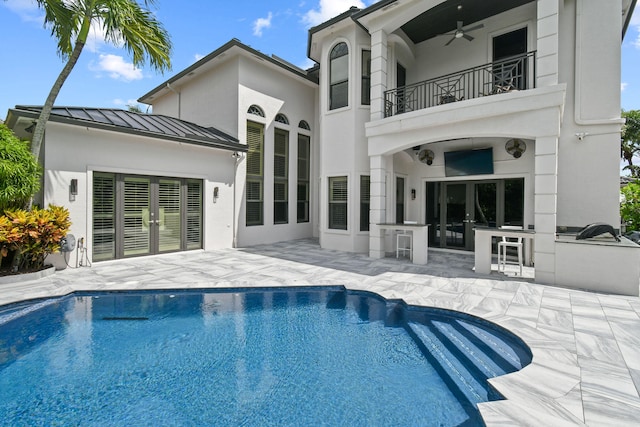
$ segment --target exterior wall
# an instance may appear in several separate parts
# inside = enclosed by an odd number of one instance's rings
[[[236,96],[238,100],[236,114],[238,127],[234,132],[242,143],[246,143],[246,128],[248,120],[263,124],[265,129],[264,154],[264,226],[245,226],[245,205],[244,183],[246,179],[245,157],[238,166],[238,185],[237,200],[242,200],[237,213],[238,233],[238,246],[244,246],[303,238],[312,237],[314,232],[313,221],[297,223],[296,203],[297,199],[297,178],[298,134],[310,135],[312,152],[310,178],[311,189],[310,200],[310,216],[316,207],[317,194],[313,186],[313,177],[317,175],[317,156],[313,156],[313,150],[318,143],[316,137],[317,132],[315,95],[317,88],[310,82],[302,82],[270,67],[262,65],[254,59],[242,56],[238,58],[239,82]],[[273,202],[274,172],[273,168],[274,146],[274,130],[278,128],[289,132],[288,181],[288,224],[274,224],[273,211]],[[255,104],[265,112],[265,117],[247,114],[249,107]],[[278,113],[283,114],[289,119],[289,126],[275,121],[275,117]],[[307,121],[311,128],[311,132],[298,127],[301,120]]]
[[[571,0],[564,2],[564,7],[560,9],[560,41],[559,80],[567,83],[567,100],[565,108],[565,116],[558,148],[558,226],[581,227],[593,222],[607,222],[616,228],[620,225],[619,206],[620,99],[620,78],[621,68],[620,51],[622,27],[620,1],[603,2],[595,0]],[[581,140],[575,134],[587,134]]]
[[[212,126],[231,135],[237,135],[238,117],[236,113],[238,106],[238,62],[236,58],[222,62],[215,67],[197,74],[186,83],[179,86],[172,86],[173,91],[163,97],[153,100],[153,113],[166,115],[175,117],[207,127]]]
[[[369,175],[369,164],[367,142],[363,127],[370,116],[370,107],[361,103],[361,57],[363,49],[370,50],[369,36],[361,29],[353,25],[347,29],[330,34],[323,42],[320,76],[319,107],[322,118],[320,122],[320,146],[322,162],[319,175],[321,192],[319,212],[320,212],[320,242],[323,247],[347,251],[366,252],[368,248],[368,233],[360,231],[359,220],[360,175]],[[348,106],[329,111],[329,55],[334,46],[341,42],[345,42],[349,49],[349,91]],[[328,179],[335,176],[348,176],[348,211],[347,230],[328,229]]]
[[[69,208],[72,224],[70,232],[78,239],[84,236],[91,260],[92,238],[92,175],[94,171],[203,179],[203,245],[206,250],[228,247],[232,245],[233,182],[234,166],[229,151],[208,148],[75,126],[64,125],[50,122],[47,127],[45,149],[44,180],[44,205],[55,204]],[[74,202],[69,200],[69,184],[71,179],[78,179],[78,194]],[[219,196],[214,202],[213,187],[219,187]]]

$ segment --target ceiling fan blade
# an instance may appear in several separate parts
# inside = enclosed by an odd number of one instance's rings
[[[456,38],[455,36],[451,38],[444,46],[447,46],[453,42]]]
[[[463,31],[467,32],[476,30],[484,27],[484,24],[478,24],[478,25],[468,28],[467,28]]]
[[[463,25],[463,21],[457,21],[457,28],[458,32],[460,30],[462,30]]]
[[[463,34],[462,37],[463,37],[469,41],[471,41],[475,38],[467,34]]]

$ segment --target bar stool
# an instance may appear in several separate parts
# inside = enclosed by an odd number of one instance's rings
[[[399,258],[401,251],[403,256],[408,252],[410,260],[413,260],[413,235],[411,231],[405,230],[398,230],[396,237],[396,258]],[[404,221],[404,224],[417,224],[417,221]]]
[[[522,277],[523,259],[523,237],[509,238],[502,235],[502,240],[498,242],[498,271],[504,272],[506,268],[507,248],[511,247],[517,249],[518,263],[520,275]],[[508,230],[522,230],[522,227],[512,226],[503,226],[499,229]]]

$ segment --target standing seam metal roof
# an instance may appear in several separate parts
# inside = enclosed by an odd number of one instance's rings
[[[212,127],[203,127],[191,122],[164,115],[144,114],[118,109],[55,106],[51,113],[51,119],[58,117],[81,121],[89,122],[107,127],[114,127],[121,131],[175,139],[183,139],[192,140],[187,142],[196,143],[200,145],[223,146],[244,151],[247,147],[232,136]],[[16,110],[27,111],[40,114],[42,106],[16,106]]]

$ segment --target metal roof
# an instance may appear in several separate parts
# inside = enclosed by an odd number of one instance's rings
[[[241,151],[247,151],[246,145],[239,143],[238,139],[232,136],[212,127],[205,127],[169,116],[153,114],[146,114],[118,109],[78,107],[54,106],[51,113],[50,121],[84,125],[113,131],[171,140],[212,147]],[[26,112],[38,114],[42,111],[42,106],[25,106],[17,105],[14,113]]]

